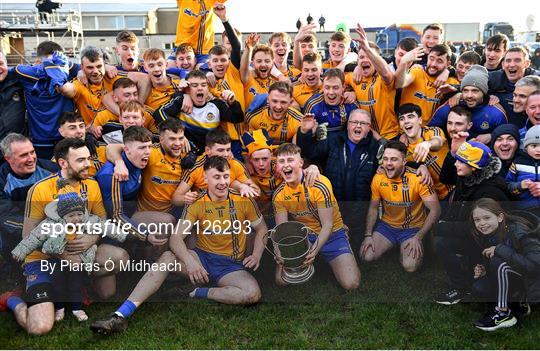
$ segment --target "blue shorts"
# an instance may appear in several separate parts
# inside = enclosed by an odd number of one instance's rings
[[[169,211],[167,212],[170,214],[177,220],[179,220],[181,217],[183,213],[184,207],[176,206],[173,205]]]
[[[387,239],[394,245],[400,244],[407,240],[416,234],[419,230],[419,228],[409,228],[405,229],[393,227],[382,221],[379,221],[375,227],[374,232],[377,232],[381,234]]]
[[[56,263],[55,271],[60,271],[60,260],[52,258],[48,260],[40,260],[27,263],[23,266],[24,271],[23,273],[26,278],[26,290],[24,299],[28,307],[30,307],[34,305],[53,301],[53,293],[52,276],[53,272],[51,269],[51,263]]]
[[[332,233],[324,245],[319,252],[327,263],[331,262],[332,260],[341,255],[349,253],[351,254],[353,253],[349,243],[349,241],[344,229],[341,229],[337,231]],[[311,234],[308,237],[310,242],[313,244],[316,240],[318,236]]]
[[[50,268],[51,263],[57,263],[55,269],[60,270],[59,264],[59,260],[39,260],[24,264],[23,269],[24,269],[23,273],[26,278],[26,288],[27,290],[33,286],[44,283],[47,284],[51,284],[52,280],[52,272]],[[44,261],[43,267],[41,262]],[[47,264],[44,263],[47,262]]]
[[[197,253],[202,265],[208,273],[210,278],[211,282],[216,283],[223,277],[228,274],[237,271],[245,269],[241,261],[237,261],[226,256],[210,253],[206,251],[197,248],[192,249]]]

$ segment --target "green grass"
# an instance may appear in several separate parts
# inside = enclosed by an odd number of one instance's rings
[[[129,321],[129,329],[123,334],[106,337],[95,335],[88,329],[90,322],[78,323],[72,317],[58,323],[47,336],[31,337],[21,330],[10,313],[0,313],[0,347],[7,349],[264,349],[368,349],[376,348],[395,349],[538,349],[539,322],[540,318],[535,311],[518,326],[489,333],[473,328],[472,322],[482,316],[488,306],[480,304],[460,304],[452,306],[441,306],[431,302],[431,297],[445,286],[443,271],[427,260],[422,270],[414,274],[406,274],[400,269],[396,254],[392,253],[379,262],[362,265],[362,286],[355,292],[344,294],[323,262],[317,262],[315,278],[307,284],[279,289],[271,283],[272,269],[267,269],[257,274],[258,281],[262,282],[263,298],[260,304],[250,307],[223,306],[209,301],[185,299],[174,303],[150,302],[143,305]],[[106,316],[117,308],[119,302],[109,303],[94,303],[87,310],[91,321]],[[120,300],[126,296],[127,291],[122,291]],[[124,285],[124,290],[129,289],[131,285]]]

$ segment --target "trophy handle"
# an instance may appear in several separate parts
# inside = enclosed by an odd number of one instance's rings
[[[270,235],[275,232],[275,229],[269,229],[265,235],[267,240],[267,242],[264,247],[266,251],[268,251],[274,258],[275,260],[276,256],[275,253],[268,248],[268,240]],[[271,241],[272,241],[271,237],[270,240]]]
[[[310,250],[308,252],[317,248],[319,243],[319,237],[320,236],[316,235],[316,239],[314,243],[312,244],[310,244]],[[309,228],[310,227],[305,226],[301,228],[304,230],[305,230],[308,235],[313,231]]]

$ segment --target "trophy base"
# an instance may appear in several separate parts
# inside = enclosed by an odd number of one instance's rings
[[[306,267],[296,268],[295,269],[285,268],[282,273],[282,278],[286,283],[293,284],[300,284],[306,282],[311,279],[315,271],[312,263]]]

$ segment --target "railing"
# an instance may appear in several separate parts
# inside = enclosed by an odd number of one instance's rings
[[[66,29],[78,32],[82,32],[82,17],[80,12],[72,10],[68,11],[54,11],[50,14],[42,13],[41,17],[37,10],[22,10],[2,9],[0,12],[0,29],[13,31],[34,30]]]

